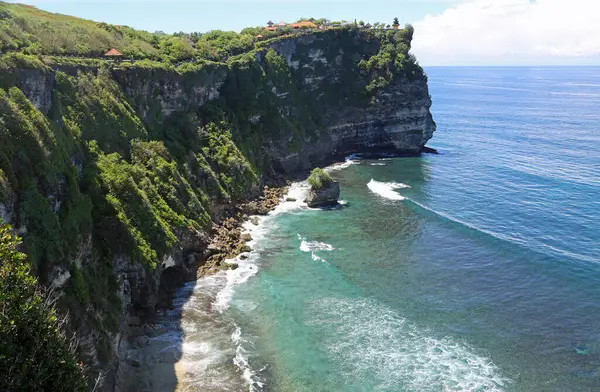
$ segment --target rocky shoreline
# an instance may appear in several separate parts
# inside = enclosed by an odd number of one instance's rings
[[[218,224],[214,224],[211,233],[211,241],[206,250],[205,255],[206,256],[205,263],[198,268],[197,274],[197,278],[212,274],[224,269],[236,269],[238,264],[225,262],[236,257],[242,253],[251,251],[251,248],[246,243],[252,240],[250,234],[242,232],[242,225],[249,220],[257,225],[259,221],[255,218],[251,218],[252,215],[265,215],[276,207],[282,201],[288,190],[288,185],[281,187],[272,187],[266,186],[263,188],[262,195],[257,199],[243,203],[236,207],[230,212],[229,216],[225,218]]]
[[[266,215],[283,201],[288,191],[288,185],[278,187],[264,186],[262,193],[257,199],[244,202],[229,209],[219,223],[214,223],[210,235],[210,241],[202,255],[196,254],[192,255],[196,260],[200,259],[196,275],[173,280],[168,287],[163,287],[162,300],[154,313],[143,320],[138,320],[129,326],[119,345],[119,350],[122,358],[119,362],[119,374],[113,390],[121,391],[130,389],[149,391],[177,388],[179,375],[182,371],[177,364],[181,356],[181,350],[170,346],[163,341],[154,339],[171,328],[177,331],[180,316],[168,314],[174,307],[176,289],[191,281],[215,274],[220,271],[239,267],[231,260],[243,253],[251,251],[247,243],[252,240],[250,234],[243,232],[242,224],[249,221],[258,224],[257,215]]]

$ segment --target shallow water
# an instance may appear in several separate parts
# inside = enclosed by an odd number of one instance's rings
[[[195,293],[183,305],[182,390],[349,391],[600,391],[600,86],[600,68],[574,68],[428,68],[437,132],[429,145],[440,150],[441,155],[350,162],[330,172],[341,182],[343,206],[329,210],[313,210],[299,203],[285,203],[256,227],[251,226],[255,251],[235,270],[202,280],[185,288]],[[299,201],[304,190],[300,184],[293,189]]]

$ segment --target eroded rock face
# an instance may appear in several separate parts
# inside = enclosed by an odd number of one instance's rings
[[[174,113],[194,111],[208,102],[219,98],[221,88],[227,75],[227,68],[222,65],[206,66],[204,73],[192,73],[184,75],[172,71],[160,70],[130,70],[116,69],[111,73],[123,88],[127,95],[131,97],[136,106],[136,110],[145,122],[151,121],[151,107],[154,103],[158,103],[162,116],[167,117]]]
[[[311,92],[311,99],[321,100],[321,106],[323,128],[311,135],[296,136],[274,141],[267,147],[269,154],[274,157],[278,170],[286,174],[293,174],[318,166],[323,166],[357,152],[382,152],[406,155],[419,155],[437,128],[430,112],[431,102],[426,78],[409,79],[405,77],[395,79],[368,102],[350,94],[344,94],[342,104],[334,98],[337,90],[349,83],[355,84],[355,89],[350,91],[360,91],[366,82],[355,67],[361,58],[375,54],[379,49],[376,43],[370,42],[357,44],[342,42],[342,37],[318,35],[300,37],[275,43],[270,47],[285,59],[295,79],[301,81],[303,90]],[[354,78],[348,76],[348,68],[356,70]],[[294,111],[290,111],[286,117],[294,118]],[[286,93],[278,90],[280,94]]]
[[[305,201],[309,207],[313,208],[317,208],[331,206],[336,205],[338,201],[340,193],[340,189],[338,181],[333,181],[326,184],[321,188],[311,188],[311,189]]]

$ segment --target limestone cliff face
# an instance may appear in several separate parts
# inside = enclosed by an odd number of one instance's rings
[[[311,35],[274,43],[270,47],[286,60],[294,79],[299,81],[301,89],[308,92],[308,99],[321,99],[321,128],[317,134],[306,137],[300,141],[301,149],[290,149],[287,140],[274,141],[269,149],[280,170],[289,174],[308,169],[357,152],[386,152],[407,155],[418,155],[437,128],[429,110],[432,104],[426,79],[394,78],[392,82],[367,101],[353,99],[354,94],[368,82],[357,67],[358,60],[374,55],[379,49],[379,42],[344,41],[345,37],[333,33],[328,36]],[[327,97],[329,90],[342,90],[341,96]],[[287,91],[274,91],[280,96],[285,95]],[[350,78],[349,71],[353,74]]]
[[[357,152],[374,153],[394,153],[404,155],[419,155],[427,142],[432,137],[436,127],[429,109],[431,104],[426,82],[411,82],[406,80],[390,87],[391,91],[367,108],[359,108],[349,107],[335,113],[330,112],[326,130],[303,141],[302,150],[295,152],[285,148],[282,144],[276,145],[270,150],[285,173],[293,173],[331,162]]]
[[[227,75],[227,67],[222,64],[212,64],[205,67],[202,72],[181,73],[160,69],[141,70],[137,69],[117,69],[113,71],[113,76],[123,88],[126,94],[131,97],[133,103],[141,118],[146,122],[156,120],[149,117],[153,109],[158,111],[163,117],[168,117],[177,112],[188,112],[196,110],[206,103],[219,97],[220,90]],[[151,104],[158,104],[156,108],[151,108]]]
[[[274,179],[288,178],[316,166],[332,163],[352,153],[379,152],[415,155],[420,153],[436,128],[430,112],[431,101],[425,77],[406,73],[392,74],[376,89],[366,93],[375,76],[358,66],[379,53],[383,45],[379,39],[366,39],[360,31],[333,31],[279,39],[264,45],[260,49],[227,63],[209,63],[184,71],[171,68],[149,69],[134,66],[105,69],[90,67],[22,67],[12,71],[2,87],[16,86],[39,111],[48,117],[46,125],[71,131],[64,134],[82,134],[81,139],[102,139],[92,132],[117,133],[106,144],[106,154],[122,154],[119,158],[137,168],[130,178],[118,186],[129,186],[143,170],[158,174],[138,181],[124,197],[135,196],[164,173],[177,178],[176,182],[165,181],[151,194],[164,202],[161,211],[152,211],[145,215],[151,229],[167,223],[156,215],[171,206],[179,214],[191,205],[204,205],[206,219],[219,220],[223,211],[242,198],[255,195],[259,185]],[[108,321],[94,305],[81,306],[75,315],[82,356],[94,375],[104,370],[104,391],[113,388],[120,364],[128,360],[119,346],[128,324],[139,322],[139,317],[153,312],[162,295],[178,280],[193,278],[197,266],[203,263],[209,234],[208,229],[190,225],[174,229],[170,244],[157,253],[156,267],[151,269],[135,261],[133,252],[126,248],[114,247],[97,239],[99,231],[121,227],[115,212],[101,211],[107,224],[86,228],[90,234],[78,240],[75,253],[69,258],[48,263],[48,267],[39,271],[43,282],[59,297],[67,294],[74,269],[90,268],[89,276],[101,270],[113,279],[119,306]],[[67,186],[85,193],[90,185],[83,182],[82,165],[97,170],[97,162],[86,162],[92,156],[83,154],[86,140],[73,139],[70,154],[56,155],[68,168],[52,186],[40,186],[37,191],[52,204],[53,213],[58,217],[67,202]],[[108,124],[90,132],[83,126],[73,126],[81,116],[65,119],[77,106],[76,99],[64,98],[70,90],[79,89],[91,111],[98,107],[93,95],[99,91],[111,103],[93,115]],[[29,228],[19,220],[17,210],[25,194],[24,189],[3,190],[0,205],[1,217],[15,225],[26,240]],[[162,142],[166,152],[155,153],[146,145],[147,163],[142,153],[136,158],[146,163],[132,162],[132,153],[123,149],[141,137]],[[110,84],[85,95],[95,77],[110,79]],[[122,129],[113,120],[128,115],[129,128]],[[123,198],[123,214],[141,212],[126,209],[129,199]],[[107,168],[121,163],[106,159]],[[70,75],[74,81],[68,82],[59,72]],[[99,254],[110,254],[109,259],[100,259]],[[176,204],[185,196],[187,205]],[[95,123],[81,121],[91,129]],[[80,80],[78,74],[88,75]]]

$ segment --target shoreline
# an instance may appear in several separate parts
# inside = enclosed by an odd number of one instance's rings
[[[248,246],[248,242],[252,241],[252,237],[243,231],[244,223],[250,222],[258,226],[257,219],[258,216],[265,216],[283,202],[289,189],[289,183],[280,187],[271,187],[267,185],[264,186],[260,196],[254,200],[244,202],[234,208],[233,214],[224,218],[221,222],[214,224],[210,234],[211,241],[206,250],[206,260],[204,264],[199,266],[196,275],[196,279],[216,273],[224,269],[236,269],[238,264],[226,262],[234,259],[243,253],[253,250]]]
[[[219,223],[214,223],[209,237],[210,241],[202,256],[204,261],[199,264],[194,276],[181,276],[167,287],[163,288],[162,301],[155,311],[137,324],[131,324],[123,334],[120,345],[119,373],[114,390],[128,390],[134,385],[141,390],[154,391],[170,390],[180,391],[187,372],[181,360],[183,356],[184,332],[182,328],[184,307],[193,295],[198,283],[205,279],[222,279],[223,290],[226,284],[226,275],[219,275],[238,269],[239,265],[236,260],[245,260],[253,250],[248,244],[254,241],[245,226],[258,227],[264,217],[284,203],[290,187],[290,182],[282,186],[263,186],[260,196],[233,206],[225,212]],[[213,308],[213,303],[206,303],[207,308]]]

